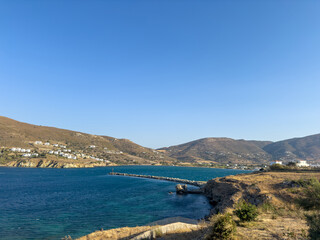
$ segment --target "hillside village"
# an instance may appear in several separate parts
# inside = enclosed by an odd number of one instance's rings
[[[2,147],[2,149],[6,149],[14,153],[18,153],[18,156],[25,158],[46,157],[46,153],[47,154],[74,160],[81,159],[90,159],[101,162],[110,163],[110,161],[105,159],[100,158],[92,155],[85,154],[84,151],[78,150],[74,150],[70,149],[65,145],[56,143],[52,144],[49,142],[44,142],[37,140],[28,144],[33,147],[32,149],[28,148],[24,148],[16,147],[8,148]],[[105,147],[104,149],[106,153],[111,154],[122,154],[122,152],[116,151],[112,151]],[[88,148],[94,149],[96,146],[91,144]]]

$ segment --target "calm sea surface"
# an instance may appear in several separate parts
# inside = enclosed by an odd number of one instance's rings
[[[110,167],[87,169],[40,169],[18,168],[0,168],[0,239],[12,240],[21,239],[60,239],[66,235],[71,235],[73,239],[102,228],[107,229],[128,226],[137,226],[165,218],[179,216],[196,219],[204,217],[209,212],[210,206],[206,198],[200,195],[192,195],[180,196],[167,193],[175,190],[176,183],[157,180],[107,175],[113,170],[119,172],[174,177],[193,180],[207,180],[212,178],[241,173],[246,171],[217,169],[159,166],[122,166],[120,167]]]

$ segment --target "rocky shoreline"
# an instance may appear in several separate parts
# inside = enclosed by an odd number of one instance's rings
[[[86,168],[101,167],[110,166],[105,163],[101,162],[88,162],[90,163],[82,162],[62,162],[53,160],[39,159],[36,159],[27,161],[24,160],[12,161],[3,166],[10,167],[16,167],[37,168]]]

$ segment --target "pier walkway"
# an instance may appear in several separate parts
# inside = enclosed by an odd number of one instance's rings
[[[175,178],[166,177],[158,176],[145,175],[133,174],[126,173],[110,172],[109,175],[125,176],[132,177],[146,178],[153,179],[168,181],[169,181],[186,184],[195,186],[200,187],[204,186],[207,183],[204,181],[194,181],[185,179]]]

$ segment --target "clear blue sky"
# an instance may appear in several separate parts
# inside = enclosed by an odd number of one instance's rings
[[[0,114],[20,121],[41,125],[53,126],[90,133],[129,139],[141,145],[155,148],[178,144],[204,137],[224,137],[265,140],[277,140],[320,133],[320,1],[268,0],[263,1],[227,0],[193,1],[183,0],[126,0],[92,0],[88,1],[80,0],[29,0],[0,0]]]

